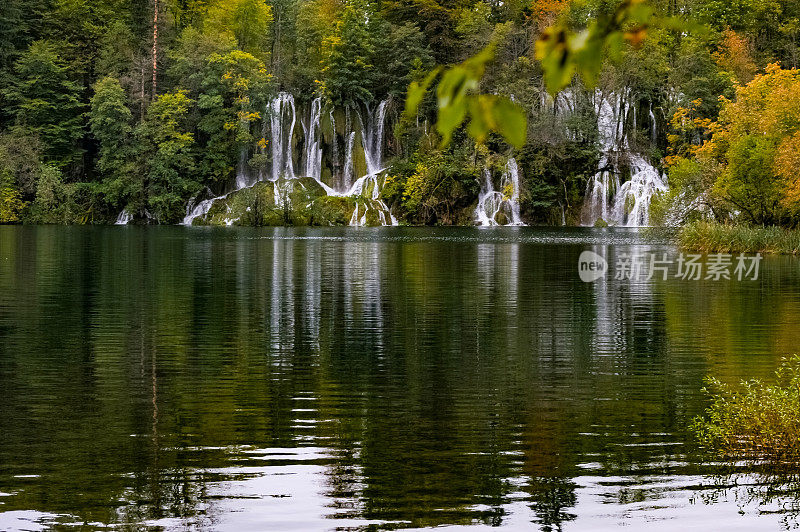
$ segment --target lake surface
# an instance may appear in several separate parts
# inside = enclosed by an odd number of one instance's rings
[[[782,357],[800,350],[800,260],[788,257],[766,257],[757,280],[605,279],[585,284],[578,276],[578,255],[589,249],[613,263],[624,253],[657,253],[675,259],[678,250],[630,230],[502,228],[275,229],[155,227],[0,227],[0,530],[36,530],[67,524],[182,530],[345,530],[444,527],[475,529],[503,525],[515,530],[711,530],[779,530],[797,525],[798,489],[769,483],[743,466],[733,471],[703,461],[687,425],[706,406],[702,379],[709,374],[733,382],[744,377],[769,377]]]

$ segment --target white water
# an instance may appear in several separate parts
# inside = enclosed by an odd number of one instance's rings
[[[271,109],[270,117],[271,131],[272,163],[272,180],[274,181],[282,177],[289,178],[295,177],[292,156],[292,140],[296,119],[295,101],[292,95],[287,93],[281,93],[270,103]],[[285,127],[285,116],[291,116],[289,128]]]
[[[583,225],[593,225],[600,219],[611,225],[634,227],[650,225],[650,206],[655,195],[667,191],[666,179],[643,156],[630,152],[625,126],[625,121],[630,108],[628,93],[602,95],[598,90],[595,94],[595,109],[597,116],[598,130],[602,153],[598,171],[587,184],[582,216]],[[630,170],[630,180],[620,183],[620,167],[624,161]],[[651,110],[649,116],[651,123],[651,134],[655,139],[656,127],[655,116]]]
[[[388,101],[384,100],[379,105],[376,112],[370,112],[368,108],[366,120],[365,122],[359,113],[362,124],[362,138],[368,174],[377,174],[382,168],[382,157],[383,135],[385,121],[386,109]]]
[[[332,185],[323,181],[323,137],[321,123],[323,112],[322,98],[316,98],[311,103],[306,116],[299,119],[294,98],[290,93],[280,93],[268,105],[268,128],[266,119],[262,131],[268,140],[272,158],[270,180],[274,182],[274,198],[278,207],[286,207],[289,200],[289,191],[293,190],[293,180],[299,177],[310,177],[316,180],[329,196],[362,196],[366,190],[370,196],[360,199],[351,219],[352,225],[365,225],[367,217],[367,210],[373,209],[377,211],[377,219],[384,225],[396,225],[397,221],[380,198],[380,190],[384,181],[379,177],[383,169],[383,154],[384,132],[388,100],[382,101],[373,111],[366,107],[364,115],[357,108],[353,114],[346,108],[344,166],[338,179],[334,176]],[[183,225],[191,225],[195,219],[205,217],[215,201],[225,198],[232,193],[254,185],[247,177],[247,151],[246,147],[242,152],[233,189],[226,194],[188,205]],[[366,175],[357,176],[354,155],[357,131],[353,126],[354,119],[359,121],[361,144],[366,165]],[[331,156],[333,171],[337,169],[340,160],[333,110],[328,110],[333,136],[331,144],[332,151]],[[295,166],[293,145],[297,121],[303,129],[304,141],[299,163]],[[301,168],[300,176],[296,173],[295,168]],[[255,181],[265,179],[262,174]],[[277,180],[289,180],[279,184]]]
[[[115,222],[115,225],[126,225],[130,223],[133,219],[133,215],[126,210],[128,209],[123,209],[119,214]]]
[[[322,172],[322,138],[320,122],[322,106],[322,97],[317,97],[312,102],[308,122],[303,124],[305,136],[305,147],[304,151],[305,157],[305,175],[320,181]]]
[[[475,212],[475,220],[477,225],[484,226],[491,226],[502,225],[498,219],[498,215],[504,213],[508,225],[524,225],[520,217],[519,194],[520,182],[518,165],[514,158],[509,158],[506,165],[500,181],[501,191],[495,190],[492,180],[492,175],[490,169],[483,169],[483,181],[479,195],[478,202]],[[510,195],[506,195],[510,190]]]
[[[631,178],[620,186],[615,196],[610,219],[621,222],[630,227],[649,226],[649,214],[651,202],[656,194],[667,192],[667,187],[658,171],[643,158],[637,155],[632,155],[630,163],[631,169]]]
[[[354,167],[353,154],[355,135],[354,131],[346,135],[345,159],[343,181],[343,189],[348,190],[353,184],[354,175],[355,171]],[[348,123],[348,130],[349,128],[349,121]]]

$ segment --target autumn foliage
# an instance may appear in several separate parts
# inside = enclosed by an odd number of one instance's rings
[[[707,126],[712,138],[696,150],[696,157],[704,171],[715,177],[713,194],[728,205],[732,213],[737,213],[752,223],[797,225],[800,218],[800,71],[796,69],[782,69],[777,63],[767,66],[765,73],[757,76],[748,84],[737,89],[735,101],[723,100],[722,110],[718,121]]]

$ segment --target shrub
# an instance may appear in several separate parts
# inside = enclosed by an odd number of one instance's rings
[[[776,383],[768,384],[758,380],[745,381],[736,389],[712,378],[707,379],[708,387],[703,390],[712,393],[712,401],[704,416],[695,419],[692,428],[702,444],[725,458],[764,460],[777,463],[796,462],[800,457],[800,356],[795,355],[783,361],[776,373]]]

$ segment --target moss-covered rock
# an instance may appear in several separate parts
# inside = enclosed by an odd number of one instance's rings
[[[594,222],[594,227],[599,228],[604,228],[609,227],[609,225],[603,218],[599,218]]]
[[[247,188],[236,191],[216,200],[205,215],[195,219],[194,225],[282,226],[287,225],[346,225],[350,220],[356,205],[355,198],[327,196],[323,187],[313,178],[295,178],[261,182]]]

